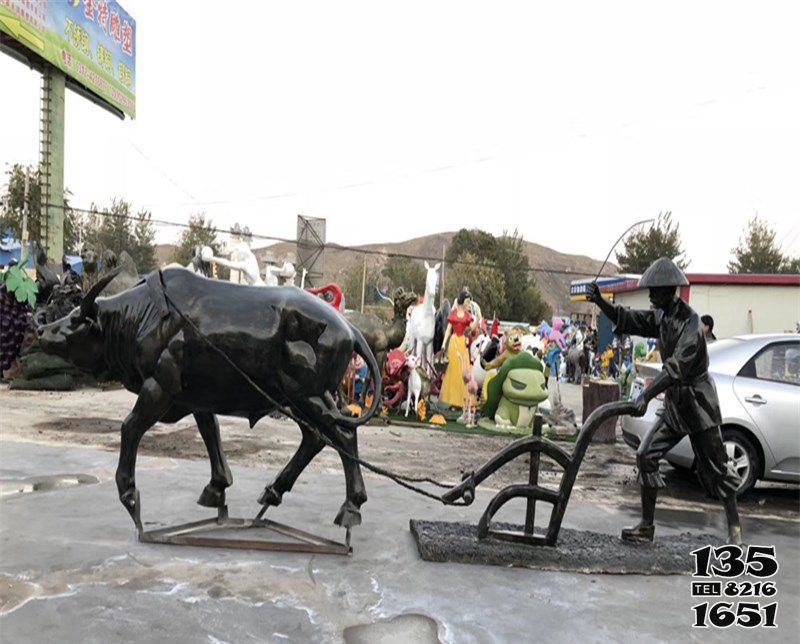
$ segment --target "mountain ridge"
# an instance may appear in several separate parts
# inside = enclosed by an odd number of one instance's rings
[[[531,268],[535,269],[536,281],[545,299],[555,312],[562,314],[575,313],[588,313],[591,309],[589,304],[570,301],[569,290],[571,280],[594,276],[600,269],[602,262],[587,256],[561,252],[535,242],[524,240],[523,244]],[[324,254],[323,267],[325,282],[342,283],[346,274],[362,262],[363,254],[354,251],[366,250],[378,253],[410,255],[419,258],[426,258],[430,262],[439,262],[456,231],[446,231],[398,241],[373,243],[349,246],[341,249],[334,246],[327,247]],[[267,259],[276,263],[287,261],[296,263],[296,244],[291,242],[279,242],[273,244],[252,249],[261,264]],[[176,246],[169,244],[161,244],[156,247],[159,264],[170,261],[172,252]],[[382,265],[386,258],[376,254],[367,256],[371,265]],[[617,266],[609,262],[603,273],[610,274],[617,272]]]

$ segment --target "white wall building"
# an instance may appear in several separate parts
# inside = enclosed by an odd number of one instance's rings
[[[690,285],[680,289],[682,298],[700,315],[710,314],[715,321],[714,334],[719,338],[755,333],[773,333],[796,332],[800,323],[800,275],[738,275],[716,274],[686,274]],[[630,308],[649,309],[648,291],[632,284],[627,284],[619,287],[612,287],[607,290],[614,293],[614,302]]]

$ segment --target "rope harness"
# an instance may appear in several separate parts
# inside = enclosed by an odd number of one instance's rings
[[[205,336],[194,323],[180,309],[168,294],[162,280],[160,280],[164,299],[205,344],[224,359],[268,404],[275,407],[298,424],[307,429],[319,440],[336,451],[342,456],[372,472],[389,479],[401,486],[417,494],[440,502],[446,505],[469,505],[465,500],[447,501],[441,495],[437,495],[413,484],[418,483],[427,483],[445,489],[451,489],[454,485],[447,484],[428,477],[412,477],[404,476],[368,462],[350,453],[321,433],[317,427],[295,410],[278,402],[268,394],[221,349]],[[268,506],[264,506],[263,513]]]

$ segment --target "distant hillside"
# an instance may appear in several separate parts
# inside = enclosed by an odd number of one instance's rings
[[[569,288],[571,280],[594,275],[600,268],[602,262],[585,256],[562,253],[536,243],[525,241],[525,248],[531,267],[546,269],[535,273],[537,282],[546,300],[554,310],[564,313],[573,312],[588,312],[591,305],[571,302],[569,298]],[[426,257],[432,262],[441,260],[442,254],[456,233],[444,232],[399,242],[361,245],[356,248]],[[347,272],[363,261],[359,253],[326,248],[324,260],[324,270],[326,281],[341,282]],[[267,257],[273,262],[296,261],[296,246],[290,243],[279,243],[265,247],[253,249],[260,261]],[[615,273],[618,267],[609,263],[603,273]],[[370,262],[383,260],[378,256],[368,256]]]
[[[572,312],[590,312],[589,304],[570,302],[569,289],[571,280],[595,275],[603,262],[585,256],[562,253],[542,245],[526,241],[525,246],[530,266],[545,270],[535,272],[536,280],[546,300],[554,310],[564,314]],[[445,232],[398,242],[362,245],[355,248],[428,257],[430,262],[440,261],[443,253],[456,232]],[[329,248],[324,253],[324,272],[327,282],[342,282],[348,271],[361,264],[363,255],[354,252]],[[261,264],[265,258],[278,263],[285,261],[296,262],[296,247],[294,243],[282,242],[273,245],[252,249]],[[176,246],[172,244],[161,244],[156,246],[156,254],[160,265],[170,262]],[[376,255],[369,255],[370,263],[382,264],[386,259]],[[605,274],[617,272],[616,265],[609,263],[604,270]]]
[[[174,244],[156,244],[155,249],[156,260],[158,266],[161,267],[172,262],[174,253],[177,250],[178,246]]]

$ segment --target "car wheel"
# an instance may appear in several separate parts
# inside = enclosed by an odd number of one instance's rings
[[[739,429],[723,429],[722,434],[723,444],[728,457],[741,480],[737,493],[737,497],[743,497],[750,493],[755,486],[761,467],[760,458],[757,450],[748,436]]]

